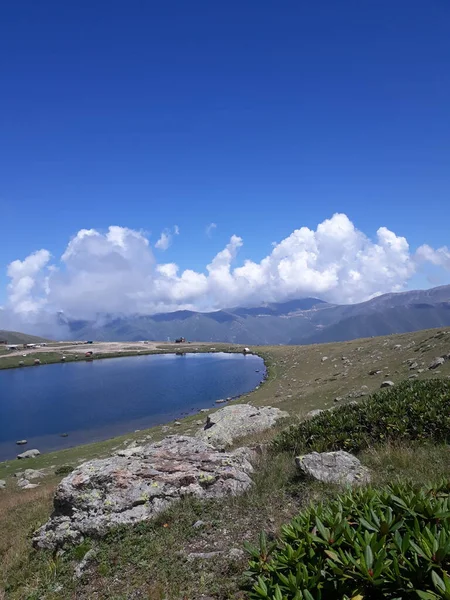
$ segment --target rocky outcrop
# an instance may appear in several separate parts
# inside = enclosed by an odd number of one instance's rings
[[[246,404],[240,404],[225,407],[210,415],[205,426],[197,432],[196,437],[201,439],[217,448],[222,449],[226,448],[232,445],[233,441],[248,435],[258,433],[269,429],[275,425],[278,420],[288,417],[288,413],[276,408],[268,407],[256,407]]]
[[[362,465],[358,459],[352,455],[344,451],[331,452],[319,453],[315,452],[302,456],[296,457],[296,464],[298,468],[303,474],[325,483],[353,485],[359,485],[369,483],[370,479],[370,475],[368,469]]]
[[[101,536],[117,525],[137,523],[154,517],[180,498],[189,495],[201,498],[214,498],[242,493],[251,486],[252,467],[248,459],[250,452],[242,449],[237,453],[222,453],[199,439],[181,436],[170,436],[160,442],[133,449],[133,454],[89,461],[81,465],[60,482],[54,498],[54,513],[48,522],[35,533],[33,543],[35,547],[53,549],[60,547],[67,542],[79,543],[85,536]]]
[[[0,490],[3,489],[7,488],[6,487],[6,481],[4,480],[0,480]]]

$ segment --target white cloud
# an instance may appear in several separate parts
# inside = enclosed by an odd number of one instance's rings
[[[436,250],[435,250],[428,245],[424,244],[417,249],[416,253],[416,257],[419,262],[429,262],[434,265],[443,267],[448,270],[450,270],[450,249],[446,246],[444,246]]]
[[[426,245],[420,247],[415,254],[411,254],[407,240],[384,227],[379,227],[375,240],[370,239],[343,214],[336,214],[318,225],[315,231],[302,226],[273,247],[270,253],[259,262],[245,260],[241,266],[235,266],[237,254],[243,251],[244,240],[234,234],[226,247],[210,260],[203,273],[188,269],[181,271],[174,262],[157,264],[147,237],[141,232],[113,225],[104,233],[91,229],[80,230],[69,244],[58,262],[50,264],[50,252],[41,249],[22,260],[13,261],[8,267],[8,300],[0,317],[2,325],[24,319],[29,323],[49,323],[58,310],[73,318],[94,318],[101,314],[149,314],[180,309],[210,310],[239,305],[256,305],[266,301],[279,301],[308,296],[315,296],[332,302],[345,303],[358,302],[383,293],[404,289],[419,263],[428,262],[450,269],[450,252],[446,247],[436,250]],[[161,235],[159,247],[163,250],[166,243]]]
[[[162,232],[159,239],[155,244],[155,248],[164,251],[168,249],[171,245],[173,240],[173,235],[180,235],[180,230],[178,226],[179,225],[175,225],[173,229],[173,234],[167,229]]]
[[[209,223],[211,224],[208,224],[205,230],[206,235],[211,238],[213,231],[217,228],[217,224],[213,222]]]
[[[172,239],[171,235],[167,232],[162,232],[160,237],[156,243],[155,244],[155,248],[164,251],[168,249],[172,242]]]

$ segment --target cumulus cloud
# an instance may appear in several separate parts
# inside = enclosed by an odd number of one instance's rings
[[[206,235],[211,238],[213,231],[217,228],[217,224],[213,222],[212,222],[208,224],[205,230]]]
[[[8,267],[8,300],[0,316],[1,324],[15,322],[20,318],[37,323],[45,323],[60,311],[72,318],[97,318],[103,314],[150,314],[181,309],[210,310],[239,305],[257,305],[266,301],[278,301],[311,296],[338,303],[359,302],[380,294],[404,289],[419,263],[426,262],[450,268],[450,252],[446,247],[435,250],[426,244],[411,254],[407,240],[384,227],[378,229],[374,240],[357,229],[345,214],[335,214],[312,230],[303,226],[272,247],[270,253],[259,262],[248,260],[238,261],[238,254],[245,252],[244,239],[234,234],[226,247],[210,260],[202,273],[189,269],[182,270],[173,262],[157,264],[145,233],[113,225],[105,232],[89,229],[80,230],[69,242],[60,259],[52,264],[48,250],[40,250],[21,260],[13,261]],[[177,235],[179,229],[175,227],[167,236]],[[159,249],[164,249],[165,243],[161,235]]]

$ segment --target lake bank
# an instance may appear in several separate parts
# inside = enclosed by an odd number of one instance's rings
[[[16,440],[26,439],[29,443],[19,448],[19,452],[31,448],[37,448],[42,452],[64,449],[75,445],[104,440],[120,435],[166,423],[190,415],[197,415],[201,409],[213,409],[218,400],[234,399],[251,391],[261,383],[265,371],[262,359],[254,355],[245,356],[240,353],[210,353],[202,352],[177,356],[172,353],[118,358],[114,361],[97,361],[55,364],[52,368],[14,371],[0,373],[0,459],[9,459],[18,454]]]

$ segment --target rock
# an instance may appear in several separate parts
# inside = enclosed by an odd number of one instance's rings
[[[40,451],[37,449],[30,449],[16,456],[19,459],[34,458],[39,455],[40,455]]]
[[[417,372],[419,373],[423,373],[424,371],[424,369],[418,369]]]
[[[309,411],[305,416],[307,419],[312,418],[324,412],[326,412],[322,409],[316,409]]]
[[[217,404],[226,403],[227,401],[227,399],[219,399],[215,401]]]
[[[196,437],[201,439],[217,448],[223,449],[232,445],[234,440],[250,434],[261,432],[270,428],[275,425],[278,420],[289,416],[288,413],[272,407],[256,407],[246,404],[239,404],[225,407],[210,415],[207,424],[197,432]]]
[[[29,480],[31,479],[35,479],[45,477],[46,474],[42,471],[33,469],[27,469],[23,472],[22,477]]]
[[[322,363],[326,361],[327,359],[328,361],[328,356],[323,356],[321,359],[321,361]]]
[[[413,374],[409,375],[408,379],[413,380],[411,379],[416,379],[418,378],[418,374]]]
[[[187,556],[187,560],[189,561],[198,560],[198,559],[203,560],[207,560],[218,557],[219,556],[223,554],[223,551],[214,551],[210,552],[193,552],[188,554]]]
[[[245,555],[245,553],[242,549],[238,548],[231,548],[228,553],[228,558],[233,560],[237,560],[242,559]]]
[[[391,387],[395,385],[394,382],[393,382],[389,380],[386,380],[381,383],[380,388],[384,388]]]
[[[373,376],[374,375],[380,374],[381,372],[382,371],[378,369],[374,369],[369,372],[369,375]]]
[[[3,489],[7,488],[6,487],[6,481],[4,480],[0,480],[0,490]]]
[[[370,475],[368,469],[361,465],[360,461],[352,455],[344,451],[319,453],[315,452],[302,456],[300,456],[295,459],[298,469],[304,474],[322,482],[328,483],[357,485],[369,483],[370,479]]]
[[[419,365],[417,362],[412,362],[414,363],[410,364],[409,369],[412,370],[417,369]]]
[[[132,446],[134,447],[129,447],[125,449],[120,450],[116,452],[116,456],[122,457],[126,457],[126,458],[138,455],[142,452],[143,448],[143,446]]]
[[[23,439],[25,440],[20,440],[16,441],[16,444],[19,445],[24,445],[28,443],[27,440]]]
[[[183,424],[179,421],[175,421],[174,424],[176,426],[180,426]]]
[[[17,485],[22,489],[33,489],[39,486],[39,484],[37,484],[29,483],[31,482],[27,479],[23,478],[18,480]]]
[[[198,520],[193,524],[193,528],[197,529],[201,528],[205,526],[205,522],[202,520]]]
[[[200,439],[183,436],[169,436],[160,442],[144,446],[138,454],[128,457],[114,456],[104,459],[97,459],[82,464],[60,482],[54,498],[54,512],[49,521],[35,533],[33,543],[35,547],[55,549],[67,543],[80,543],[86,535],[101,536],[117,525],[133,524],[153,518],[179,499],[188,495],[207,499],[239,494],[248,489],[252,482],[250,476],[254,468],[243,454],[221,453]]]
[[[445,359],[441,357],[438,357],[435,359],[429,364],[428,369],[431,370],[435,369],[445,363]]]
[[[85,570],[88,565],[89,562],[94,558],[96,553],[95,549],[91,548],[91,549],[87,551],[80,563],[76,566],[74,574],[74,579],[80,579],[83,575]]]
[[[69,434],[67,433],[64,433],[60,434],[60,437],[64,437],[62,438],[68,437]]]

